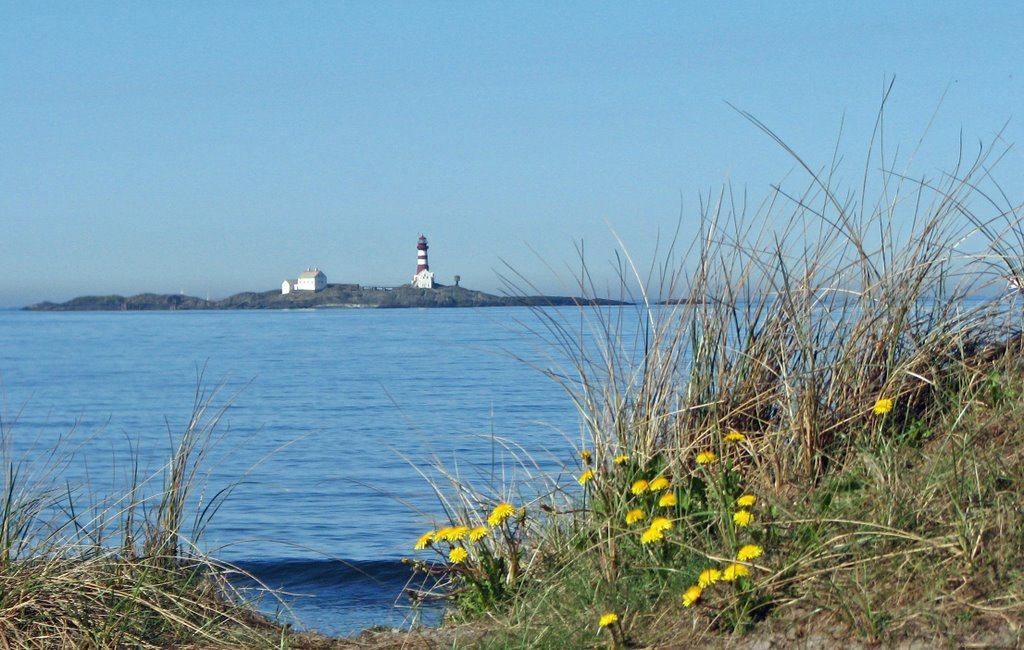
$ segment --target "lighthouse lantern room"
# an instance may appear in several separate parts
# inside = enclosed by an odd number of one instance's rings
[[[420,235],[417,247],[417,262],[416,273],[412,280],[411,285],[416,288],[426,288],[430,289],[434,288],[434,274],[429,269],[427,253],[428,247],[427,240],[424,235]]]

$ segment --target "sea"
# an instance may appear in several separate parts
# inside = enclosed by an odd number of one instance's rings
[[[415,579],[402,557],[432,558],[411,548],[419,535],[445,521],[444,499],[453,495],[452,480],[472,487],[486,504],[502,499],[528,505],[547,484],[572,484],[582,437],[580,419],[568,395],[551,373],[572,376],[566,352],[585,317],[577,308],[490,308],[479,309],[103,312],[52,313],[0,310],[0,426],[5,464],[18,469],[22,483],[66,493],[65,502],[81,521],[104,521],[114,541],[126,485],[138,484],[143,499],[157,492],[171,455],[197,406],[205,406],[206,439],[193,476],[188,534],[195,537],[196,550],[241,570],[231,578],[270,616],[299,628],[337,636],[351,636],[366,628],[438,623],[440,607],[413,606],[403,592]]]

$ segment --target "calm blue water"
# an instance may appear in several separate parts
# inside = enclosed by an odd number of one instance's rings
[[[508,349],[546,367],[545,349],[516,321],[537,324],[529,309],[490,309],[266,311],[124,313],[39,313],[0,311],[0,410],[14,458],[39,458],[60,442],[69,455],[57,475],[46,475],[42,461],[30,466],[42,479],[77,489],[81,498],[97,499],[124,486],[132,470],[133,449],[143,476],[158,474],[191,412],[201,372],[204,390],[220,389],[213,405],[226,408],[202,469],[205,498],[232,482],[242,481],[213,518],[201,538],[202,549],[249,569],[268,585],[307,595],[287,602],[303,626],[342,636],[372,625],[401,625],[411,611],[394,605],[409,575],[398,562],[441,509],[418,470],[428,471],[435,459],[470,479],[477,488],[499,490],[515,476],[499,438],[521,445],[542,471],[558,473],[580,435],[576,413],[560,387],[527,364],[501,352]],[[268,612],[279,608],[271,601],[263,602]],[[571,321],[575,309],[559,312]]]

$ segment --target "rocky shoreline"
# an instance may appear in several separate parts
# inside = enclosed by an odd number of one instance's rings
[[[262,292],[243,292],[220,300],[209,300],[186,295],[145,293],[127,297],[116,295],[78,297],[63,303],[43,302],[23,307],[28,311],[141,311],[273,309],[360,308],[448,308],[526,306],[561,306],[607,304],[625,304],[619,301],[558,296],[499,296],[455,286],[440,286],[429,290],[407,286],[391,288],[367,288],[356,285],[331,284],[319,292],[302,291],[283,294],[278,290]]]

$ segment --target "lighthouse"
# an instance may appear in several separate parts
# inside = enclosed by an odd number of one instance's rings
[[[420,234],[417,247],[417,263],[416,272],[412,280],[411,285],[416,288],[434,288],[434,275],[429,269],[427,253],[428,247],[426,236]]]

